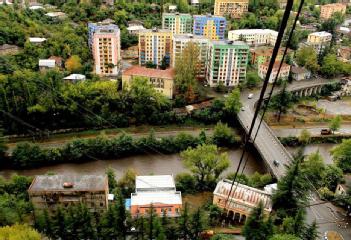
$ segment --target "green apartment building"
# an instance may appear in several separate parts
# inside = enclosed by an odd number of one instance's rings
[[[190,14],[170,13],[163,13],[162,18],[162,29],[164,29],[171,30],[173,34],[181,34],[192,33],[193,19],[193,18]]]
[[[209,45],[208,58],[206,76],[208,83],[211,87],[215,87],[221,84],[227,87],[233,87],[239,84],[239,82],[245,81],[246,77],[246,70],[248,62],[249,46],[245,43],[241,41],[212,41]]]

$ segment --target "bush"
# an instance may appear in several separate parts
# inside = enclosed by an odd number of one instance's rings
[[[326,187],[321,187],[323,188],[318,189],[318,192],[321,196],[322,200],[326,200],[329,201],[333,199],[334,197],[334,193],[331,191]]]
[[[231,128],[226,124],[224,124],[220,122],[218,122],[215,127],[214,129],[213,136],[213,143],[217,145],[218,146],[225,146],[229,147],[238,142],[238,137],[236,137]]]
[[[181,173],[177,175],[175,180],[176,182],[176,188],[183,193],[194,193],[195,191],[196,185],[196,181],[193,175],[192,175],[188,173]]]

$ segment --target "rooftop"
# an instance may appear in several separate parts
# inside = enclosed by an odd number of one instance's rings
[[[66,14],[62,12],[49,12],[45,14],[46,16],[53,17],[61,17],[66,16]]]
[[[182,200],[181,193],[179,192],[141,192],[136,193],[132,193],[131,196],[131,206],[138,205],[162,204],[182,204]]]
[[[185,13],[180,13],[176,12],[178,13],[163,13],[163,16],[184,16],[191,17],[191,14]]]
[[[209,14],[205,15],[193,15],[193,18],[213,18],[224,19],[225,21],[226,18],[222,16],[218,16]]]
[[[155,28],[151,29],[145,29],[139,32],[142,33],[172,33],[172,31],[167,29],[162,29]]]
[[[308,34],[312,36],[316,36],[323,37],[332,36],[332,34],[328,32],[324,31],[320,31],[322,32],[316,32]]]
[[[55,66],[56,61],[53,59],[39,59],[39,67],[47,67],[54,68]]]
[[[303,67],[301,67],[291,66],[291,72],[294,73],[298,74],[301,73],[299,74],[304,73],[309,71]]]
[[[200,40],[209,41],[207,37],[206,39],[206,37],[201,35],[187,34],[177,34],[172,37],[175,39],[185,39],[183,40],[190,39],[195,39]]]
[[[34,179],[31,185],[28,190],[29,192],[44,191],[86,191],[99,190],[103,190],[107,187],[108,183],[107,177],[103,175],[78,175],[74,176],[68,175],[37,175]],[[73,186],[68,188],[69,187],[64,187],[64,184],[73,184]]]
[[[175,189],[175,183],[172,175],[149,175],[145,176],[137,176],[136,179],[136,191],[138,192],[139,189],[145,189],[143,190],[152,189],[157,189],[168,188]]]
[[[212,41],[210,42],[214,45],[227,45],[240,46],[244,46],[248,48],[250,47],[243,41],[239,41],[223,40],[214,40],[216,41]]]
[[[237,189],[231,193],[230,202],[231,200],[234,202],[241,203],[250,207],[254,207],[258,205],[261,200],[266,210],[271,211],[272,207],[272,205],[271,194],[268,193],[264,191],[242,184],[235,182],[233,186]],[[233,181],[225,179],[227,180],[222,180],[218,182],[215,190],[213,194],[216,195],[221,196],[226,198],[228,196],[231,186],[232,182]]]
[[[143,67],[135,65],[127,69],[123,72],[123,75],[130,76],[138,76],[153,77],[164,78],[173,79],[175,74],[174,69],[170,68],[165,70],[156,69]]]
[[[144,30],[145,28],[141,25],[135,25],[127,27],[127,30],[130,31]]]
[[[86,78],[86,76],[81,74],[70,74],[70,75],[64,78],[64,80],[85,80]]]
[[[279,68],[280,62],[282,61],[275,61],[274,66],[273,64],[273,69],[275,69]],[[261,64],[260,66],[268,67],[270,63],[270,61],[268,61],[266,62]],[[282,69],[283,68],[291,66],[285,63],[283,63],[282,65]]]
[[[46,38],[34,37],[30,37],[29,40],[31,43],[41,43],[47,40]]]
[[[237,30],[233,30],[229,31],[229,33],[242,34],[273,34],[277,35],[278,33],[279,32],[269,29],[241,29]]]

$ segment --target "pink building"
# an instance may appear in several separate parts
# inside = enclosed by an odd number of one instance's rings
[[[121,59],[120,48],[120,32],[119,28],[115,25],[110,28],[97,28],[93,35],[92,44],[92,52],[94,60],[94,70],[96,74],[104,76],[116,76],[119,71],[119,64]]]

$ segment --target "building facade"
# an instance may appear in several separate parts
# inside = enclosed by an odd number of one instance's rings
[[[206,71],[205,73],[206,68],[207,54],[208,50],[209,40],[203,36],[198,36],[190,34],[186,35],[174,35],[173,40],[173,55],[172,65],[174,68],[178,57],[182,52],[183,50],[190,42],[195,44],[198,48],[199,52],[199,59],[198,76],[199,79],[204,79],[206,75]]]
[[[173,95],[174,85],[174,74],[175,76],[174,70],[170,68],[165,70],[155,69],[138,66],[133,66],[126,70],[122,74],[122,87],[126,87],[130,86],[135,78],[140,77],[147,78],[150,84],[154,87],[156,91],[161,93],[168,98],[172,99]]]
[[[341,3],[334,3],[330,4],[322,5],[320,8],[320,18],[323,19],[327,19],[331,18],[333,14],[337,12],[342,12],[340,13],[345,14],[346,10],[346,5]]]
[[[194,20],[193,31],[194,35],[200,35],[212,40],[222,40],[225,38],[226,26],[226,21],[225,17],[208,15],[195,15],[193,16]]]
[[[233,18],[239,18],[248,11],[249,0],[215,0],[214,11],[214,15],[221,16],[229,16]]]
[[[111,25],[110,24],[111,28],[99,28],[95,30],[93,35],[92,42],[92,51],[94,62],[94,69],[96,74],[104,76],[117,76],[119,72],[119,67],[121,58],[120,47],[121,49],[120,42],[120,32],[119,28],[115,25]]]
[[[108,194],[109,192],[107,176],[101,175],[82,175],[76,176],[54,175],[39,175],[34,178],[33,181],[28,190],[29,197],[31,201],[36,209],[46,209],[50,212],[53,212],[60,206],[64,208],[78,204],[85,204],[90,211],[93,212],[101,213],[108,208]]]
[[[90,48],[91,49],[92,49],[93,39],[94,33],[98,31],[98,30],[102,30],[109,31],[113,29],[117,31],[119,31],[119,29],[117,25],[111,23],[113,22],[109,19],[103,20],[105,21],[94,23],[88,23],[88,44]]]
[[[228,180],[222,180],[218,182],[216,187],[213,193],[213,204],[227,211],[227,217],[235,222],[240,223],[244,223],[246,219],[250,214],[253,209],[258,206],[259,203],[262,202],[264,209],[264,213],[267,217],[272,210],[272,204],[271,195],[267,192],[254,188],[235,182],[234,185],[233,190],[230,192],[232,181]],[[229,193],[230,195],[228,199]]]
[[[337,53],[338,59],[344,62],[351,62],[351,47],[343,46],[342,46],[338,48]]]
[[[181,34],[192,33],[193,21],[193,17],[189,14],[169,13],[163,13],[162,18],[162,29],[164,29],[171,30],[173,34]]]
[[[181,215],[182,201],[181,192],[177,191],[175,185],[174,180],[172,175],[154,175],[150,176],[136,176],[136,184],[135,193],[131,193],[131,202],[130,210],[132,217],[147,215],[149,214],[152,207],[155,214],[161,216],[165,215],[169,217],[177,217]]]
[[[257,67],[262,64],[269,61],[270,60],[273,53],[273,47],[263,47],[261,48],[254,48],[250,49],[251,57],[251,64]],[[279,61],[281,60],[284,52],[284,49],[280,47],[277,55],[276,60]]]
[[[238,41],[238,40],[243,41],[252,46],[261,45],[270,45],[274,46],[278,35],[278,32],[273,30],[267,29],[242,29],[238,30],[233,30],[228,32],[228,38],[229,40]]]
[[[248,61],[249,49],[248,45],[243,42],[237,41],[212,41],[209,45],[207,66],[206,69],[206,76],[208,84],[212,87],[215,87],[221,84],[224,86],[231,87],[238,85],[242,81],[246,80],[246,70]]]
[[[311,78],[311,72],[305,68],[303,67],[299,67],[291,66],[291,70],[290,68],[292,78],[293,80],[298,81],[307,79]]]
[[[269,83],[273,83],[274,82],[277,75],[278,77],[278,79],[288,79],[290,70],[290,65],[283,63],[281,69],[278,75],[278,70],[279,70],[280,61],[276,61],[274,64],[269,80]],[[269,64],[269,62],[268,62],[261,64],[258,68],[258,74],[261,79],[265,79],[268,70]]]
[[[318,54],[322,51],[324,50],[324,48],[330,45],[332,38],[332,34],[328,32],[323,31],[321,32],[315,32],[308,35],[307,41],[307,45],[313,47]]]
[[[172,51],[173,47],[172,46],[173,33],[169,30],[151,29],[153,30],[144,30],[139,32],[139,42],[138,46],[139,50],[139,65],[144,65],[149,62],[159,67],[162,63],[163,59],[167,65],[171,65]]]

